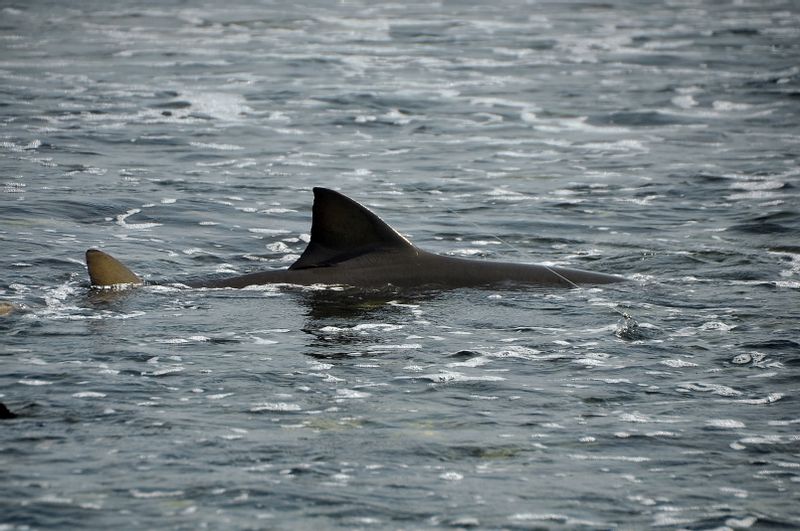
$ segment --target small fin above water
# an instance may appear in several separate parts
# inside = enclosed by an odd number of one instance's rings
[[[0,403],[0,419],[12,419],[17,417],[18,415],[12,412],[2,403]]]
[[[17,308],[13,303],[5,301],[0,301],[0,317],[10,316]]]
[[[108,254],[96,249],[90,249],[86,251],[86,262],[92,287],[108,287],[120,285],[139,285],[144,282],[134,273],[120,262]]]
[[[325,188],[315,187],[310,242],[299,259],[291,265],[289,269],[299,269],[328,266],[376,250],[411,250],[415,249],[411,243],[365,207],[338,192]]]

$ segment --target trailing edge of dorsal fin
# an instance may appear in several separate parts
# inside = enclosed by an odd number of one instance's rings
[[[376,250],[411,250],[415,249],[411,243],[365,207],[340,193],[326,188],[315,187],[310,242],[299,259],[291,265],[289,269],[297,269],[328,266]]]

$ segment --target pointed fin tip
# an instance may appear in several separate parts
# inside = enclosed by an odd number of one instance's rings
[[[92,287],[108,287],[134,285],[140,285],[144,283],[138,276],[116,259],[110,255],[97,249],[90,249],[86,251],[86,263]]]
[[[366,207],[339,192],[324,187],[313,187],[314,199],[312,214],[311,240],[302,255],[289,269],[297,269],[328,266],[376,250],[411,250],[415,247],[407,240]]]
[[[13,419],[18,417],[18,415],[10,411],[6,406],[6,405],[0,402],[0,419]]]

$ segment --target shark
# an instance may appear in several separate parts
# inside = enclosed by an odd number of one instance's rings
[[[275,269],[228,277],[182,282],[192,288],[244,288],[250,286],[274,284],[301,285],[339,285],[370,289],[449,289],[479,287],[523,286],[572,287],[588,284],[605,284],[623,281],[623,277],[605,273],[544,265],[469,259],[433,253],[420,249],[367,208],[350,198],[332,189],[315,187],[313,191],[312,223],[309,242],[300,257],[286,269]],[[94,288],[127,287],[145,285],[143,279],[114,257],[98,249],[88,249],[86,253],[86,262],[91,284]]]

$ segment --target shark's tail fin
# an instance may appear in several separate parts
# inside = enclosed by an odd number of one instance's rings
[[[90,249],[86,251],[86,262],[91,283],[95,287],[108,287],[120,285],[139,285],[144,283],[138,276],[116,259],[104,252],[94,249]]]

